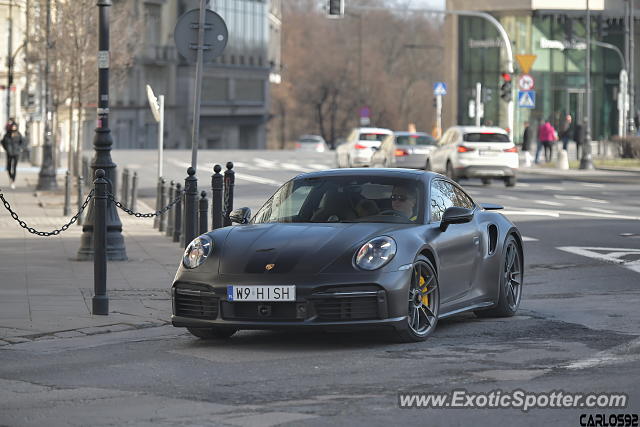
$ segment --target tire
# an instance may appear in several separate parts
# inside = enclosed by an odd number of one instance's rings
[[[523,269],[524,265],[523,261],[522,250],[514,237],[510,234],[505,241],[500,266],[500,286],[497,304],[493,309],[475,311],[476,315],[481,318],[492,317],[509,317],[515,315],[519,306],[522,297]]]
[[[453,167],[451,161],[448,161],[446,165],[446,176],[452,180],[457,182],[457,178]]]
[[[436,271],[430,261],[425,257],[420,255],[416,259],[413,265],[413,272],[409,288],[408,299],[408,313],[407,320],[402,327],[396,330],[398,342],[417,342],[424,341],[435,329],[437,324],[440,304],[439,291],[439,284]]]
[[[188,327],[187,330],[193,335],[198,338],[206,340],[211,339],[227,339],[237,332],[237,329],[219,327],[201,328],[194,328]]]
[[[506,177],[504,181],[506,187],[513,187],[516,185],[517,179],[515,175],[514,176]]]
[[[429,159],[428,158],[425,166],[425,171],[432,171],[431,163]]]
[[[489,178],[481,178],[482,184],[485,185],[490,185],[491,183],[491,179]]]

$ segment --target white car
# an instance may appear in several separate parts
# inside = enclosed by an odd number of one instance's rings
[[[351,132],[346,141],[336,148],[337,165],[339,168],[346,167],[370,167],[373,153],[380,148],[382,141],[393,134],[392,130],[383,128],[364,127],[362,128],[356,128]]]
[[[515,186],[517,170],[519,165],[517,148],[504,129],[496,127],[455,126],[448,129],[439,141],[437,147],[430,153],[426,169],[445,174],[451,179],[472,178],[480,178],[484,184],[489,184],[492,179],[504,180],[506,186],[510,187]]]
[[[310,151],[323,152],[328,151],[327,145],[323,137],[318,135],[303,135],[295,142],[295,150],[300,151]]]

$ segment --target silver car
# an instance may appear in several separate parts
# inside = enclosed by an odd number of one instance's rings
[[[436,148],[437,144],[436,140],[427,133],[417,132],[395,131],[395,147],[394,154],[396,167],[405,168],[425,169],[427,165],[427,161],[431,152]]]

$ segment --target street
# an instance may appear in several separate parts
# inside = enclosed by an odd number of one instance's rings
[[[325,425],[486,425],[580,425],[580,414],[637,414],[640,410],[640,310],[640,193],[638,172],[575,174],[540,169],[521,169],[516,187],[507,189],[500,181],[484,187],[478,179],[460,182],[476,203],[490,202],[505,206],[503,213],[516,223],[524,239],[525,274],[522,303],[515,318],[481,319],[468,312],[440,322],[434,334],[423,343],[393,344],[389,335],[381,331],[361,333],[242,331],[227,341],[202,341],[169,324],[98,334],[27,340],[0,345],[0,425]],[[303,172],[335,167],[334,152],[318,153],[275,151],[204,150],[199,153],[198,174],[200,188],[209,189],[213,163],[235,162],[236,182],[234,207],[249,206],[254,213],[283,182]],[[549,409],[399,409],[398,392],[450,392],[457,389],[472,391],[505,391],[588,393],[603,392],[627,393],[629,402],[626,408],[612,409],[561,408]],[[112,155],[120,170],[126,166],[139,174],[141,202],[138,211],[152,211],[156,180],[155,151],[115,150]],[[169,179],[184,180],[190,157],[188,150],[165,151],[165,174]],[[157,309],[169,320],[171,301],[167,296]],[[170,289],[171,281],[153,287]],[[157,243],[166,239],[158,233]]]

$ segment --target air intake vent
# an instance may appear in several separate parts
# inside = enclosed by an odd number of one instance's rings
[[[174,301],[175,315],[185,317],[212,320],[218,318],[218,311],[219,299],[211,292],[199,290],[182,288],[175,288]]]

